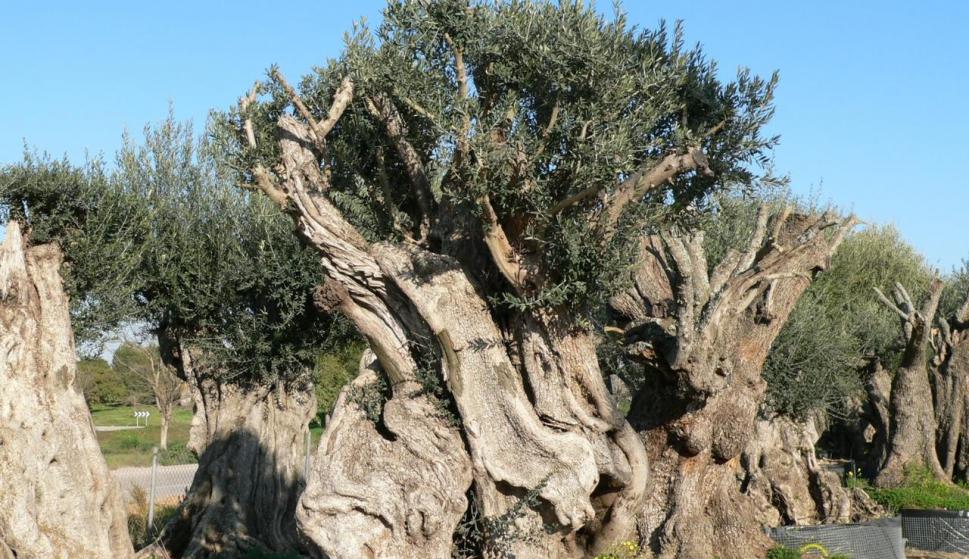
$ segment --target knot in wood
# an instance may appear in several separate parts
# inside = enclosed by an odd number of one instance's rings
[[[348,299],[349,294],[346,288],[341,282],[329,278],[321,285],[316,287],[313,292],[313,301],[315,306],[322,312],[332,312],[340,308],[344,302]]]

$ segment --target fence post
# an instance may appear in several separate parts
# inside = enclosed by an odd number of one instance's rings
[[[305,438],[305,442],[306,450],[304,464],[304,480],[308,482],[311,464],[311,453],[312,435],[309,427],[306,432]]]
[[[156,477],[158,457],[158,448],[153,446],[152,455],[152,461],[150,477],[150,481],[148,505],[147,533],[149,541],[154,538],[154,520],[155,498]]]

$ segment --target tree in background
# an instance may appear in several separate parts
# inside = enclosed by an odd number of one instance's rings
[[[595,553],[632,536],[644,503],[648,469],[646,449],[607,393],[597,361],[595,319],[608,297],[626,285],[645,230],[686,210],[704,211],[711,193],[770,179],[760,172],[775,141],[759,132],[770,116],[773,84],[742,71],[735,82],[722,82],[701,51],[684,49],[679,33],[631,30],[621,15],[610,22],[585,5],[533,3],[494,4],[442,1],[390,3],[377,32],[358,31],[342,57],[292,85],[275,68],[223,121],[241,180],[292,214],[304,240],[319,251],[327,278],[316,297],[321,307],[342,311],[365,337],[371,349],[356,379],[340,396],[296,515],[316,557],[447,555],[470,496],[485,519],[480,553],[511,553],[520,558]],[[749,556],[748,550],[721,550],[725,557]]]
[[[145,347],[134,343],[126,342],[119,346],[113,354],[112,367],[122,377],[139,379],[149,387],[161,421],[159,447],[164,450],[168,448],[168,433],[175,405],[180,398],[183,382],[176,374],[173,367],[163,362],[157,346]]]
[[[89,406],[119,405],[125,401],[128,395],[121,378],[108,362],[101,358],[81,358],[77,365],[78,370],[75,385],[84,395]]]

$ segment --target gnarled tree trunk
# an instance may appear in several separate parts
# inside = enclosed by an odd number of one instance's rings
[[[878,291],[882,301],[901,316],[906,345],[901,364],[892,382],[889,413],[890,420],[886,458],[875,480],[878,485],[887,486],[903,483],[906,469],[912,467],[926,467],[936,478],[944,480],[948,477],[939,460],[936,447],[936,435],[938,427],[933,401],[933,393],[929,372],[929,350],[932,334],[932,325],[943,289],[943,283],[937,279],[932,282],[927,298],[921,309],[917,309],[905,289],[898,283],[894,292],[894,303]]]
[[[192,389],[195,406],[188,447],[199,456],[199,467],[187,495],[175,517],[164,529],[160,537],[163,548],[176,557],[243,557],[249,550],[292,551],[299,547],[295,519],[296,504],[305,485],[304,473],[306,450],[305,438],[310,420],[317,411],[312,385],[294,383],[290,386],[238,385],[205,374],[205,367],[192,359],[195,353],[162,337],[162,350],[177,360],[179,373]]]
[[[941,465],[950,479],[966,480],[969,473],[969,342],[969,296],[953,318],[939,320],[940,328],[935,357],[932,361],[932,378],[936,417],[938,425],[937,450]]]
[[[0,253],[0,454],[0,557],[24,559],[95,559],[132,557],[133,551],[120,492],[101,455],[91,417],[81,392],[75,388],[76,356],[66,297],[59,274],[61,253],[54,245],[35,246],[25,250],[18,223],[10,222]]]
[[[829,258],[855,222],[830,215],[802,215],[781,211],[770,224],[767,209],[762,207],[747,250],[731,252],[709,273],[702,233],[666,233],[648,238],[643,243],[644,261],[633,289],[613,299],[612,307],[627,320],[623,328],[628,352],[645,366],[645,382],[634,398],[629,418],[643,436],[650,457],[651,478],[639,524],[640,532],[659,557],[715,557],[743,559],[761,556],[770,544],[763,531],[763,525],[787,517],[846,517],[843,502],[816,505],[817,515],[806,514],[802,503],[777,512],[765,511],[765,492],[783,500],[786,486],[757,458],[769,452],[770,443],[757,438],[777,439],[776,427],[757,423],[766,388],[761,371],[769,349],[814,274],[826,268]],[[809,456],[805,472],[824,482],[812,469]]]
[[[453,256],[411,246],[367,242],[323,194],[327,184],[314,148],[349,101],[349,85],[338,93],[327,121],[311,128],[286,114],[279,119],[283,182],[276,186],[263,168],[254,171],[269,196],[290,207],[302,235],[323,254],[322,263],[330,279],[317,295],[325,308],[342,311],[367,339],[392,393],[373,429],[357,428],[352,437],[343,432],[365,420],[344,397],[339,418],[331,422],[299,511],[300,524],[316,555],[337,558],[365,556],[406,556],[415,549],[443,550],[464,513],[461,501],[471,481],[481,513],[485,517],[483,553],[489,556],[571,557],[608,547],[633,533],[635,513],[644,497],[647,468],[644,447],[610,399],[597,360],[595,343],[590,334],[539,312],[497,316],[463,262]],[[354,457],[370,451],[381,458],[381,470],[429,472],[419,476],[362,471],[353,464]],[[438,495],[421,504],[420,515],[402,514],[401,504],[387,499],[414,494]],[[381,491],[358,489],[348,493],[330,478],[343,479],[350,487],[380,486]],[[452,407],[458,412],[450,421],[434,410]],[[407,162],[409,145],[399,139],[398,146]],[[436,451],[429,452],[425,443],[433,432]],[[442,494],[441,478],[451,483]],[[388,123],[388,135],[398,132]]]

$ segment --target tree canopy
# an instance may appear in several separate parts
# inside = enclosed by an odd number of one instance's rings
[[[711,191],[774,180],[766,171],[775,137],[763,137],[761,129],[770,116],[776,76],[765,80],[742,70],[733,83],[720,80],[716,67],[698,48],[686,49],[679,29],[636,30],[621,13],[609,20],[581,3],[389,2],[381,25],[373,32],[361,26],[350,36],[344,55],[302,79],[294,89],[275,67],[244,101],[242,109],[223,115],[223,139],[244,181],[280,200],[272,185],[280,156],[275,123],[297,97],[295,115],[314,124],[310,133],[325,164],[326,194],[367,240],[409,241],[474,262],[493,299],[519,309],[565,305],[586,309],[623,284],[633,260],[633,244],[645,227],[658,223],[643,217],[707,205]],[[329,119],[331,102],[343,111],[339,121]]]

